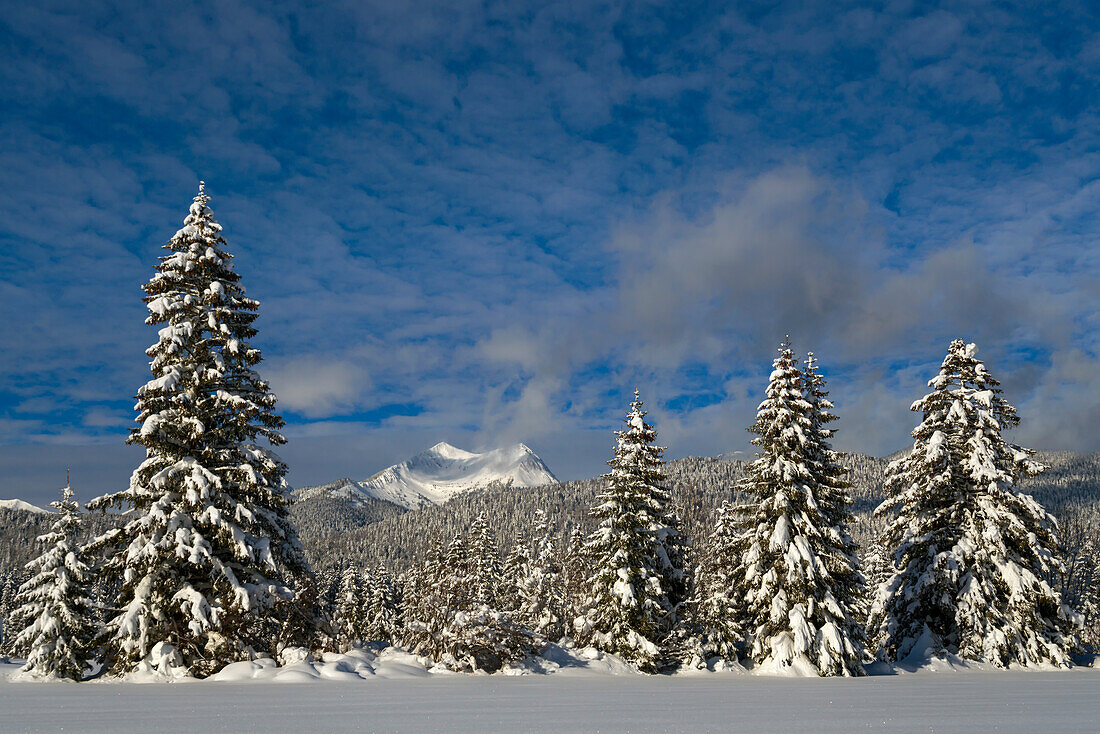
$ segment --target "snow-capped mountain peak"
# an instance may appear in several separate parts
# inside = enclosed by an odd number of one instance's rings
[[[516,487],[527,487],[555,483],[557,479],[541,459],[528,447],[521,443],[480,453],[469,452],[445,442],[441,442],[360,482],[340,483],[340,495],[354,501],[354,494],[384,500],[411,509],[434,504],[441,504],[458,495],[494,482],[510,483]],[[335,491],[330,484],[323,487],[304,488],[298,491],[299,499],[306,499]]]
[[[458,448],[446,442],[439,442],[423,453],[437,455],[445,459],[456,460],[464,460],[473,458],[479,455]]]
[[[43,514],[48,514],[48,511],[44,509],[19,499],[10,499],[8,500],[0,500],[0,509],[8,509]]]

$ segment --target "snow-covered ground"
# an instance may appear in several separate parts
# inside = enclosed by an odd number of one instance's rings
[[[733,672],[646,676],[630,673],[611,657],[587,661],[561,652],[527,668],[549,674],[475,676],[426,671],[413,656],[390,650],[379,656],[364,651],[278,668],[269,662],[236,664],[211,680],[156,684],[105,681],[77,684],[11,681],[16,665],[0,665],[0,732],[70,731],[116,733],[160,731],[215,732],[351,731],[454,732],[679,732],[683,731],[812,732],[894,731],[899,732],[1096,732],[1100,721],[1100,670],[1088,668],[1048,672],[994,672],[941,665],[939,673],[927,669],[855,679],[770,678]]]

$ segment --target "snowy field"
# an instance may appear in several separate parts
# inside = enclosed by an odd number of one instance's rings
[[[0,731],[7,732],[255,732],[309,731],[446,732],[685,732],[689,731],[806,732],[892,731],[897,732],[1095,732],[1100,730],[1100,670],[1085,668],[1052,672],[926,671],[852,679],[771,678],[729,672],[649,677],[625,672],[611,660],[550,667],[549,674],[479,676],[429,673],[407,656],[393,655],[380,659],[363,654],[332,657],[327,663],[302,663],[282,669],[245,663],[225,671],[220,680],[143,683],[97,682],[78,684],[11,681],[16,665],[0,666]]]

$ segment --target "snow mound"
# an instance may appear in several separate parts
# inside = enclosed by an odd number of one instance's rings
[[[792,677],[815,678],[820,677],[817,667],[803,655],[799,655],[788,661],[781,659],[770,657],[760,664],[752,668],[752,674],[760,676],[779,677]]]
[[[480,676],[485,673],[464,674],[452,671],[430,659],[412,654],[400,648],[388,647],[381,649],[374,647],[355,648],[345,653],[326,652],[318,659],[302,648],[303,654],[294,654],[298,649],[280,654],[281,662],[267,656],[229,664],[205,680],[196,679],[179,667],[170,646],[156,650],[132,672],[120,678],[106,677],[94,679],[93,683],[107,684],[120,682],[144,684],[167,683],[298,683],[326,681],[388,680],[475,675]],[[551,644],[538,656],[534,656],[505,667],[496,676],[554,675],[570,677],[595,677],[640,675],[634,667],[620,658],[589,648],[579,649]],[[0,681],[18,682],[32,680],[19,672],[24,661],[0,657]]]
[[[322,496],[345,499],[352,502],[365,497],[387,501],[409,509],[445,503],[454,497],[493,482],[509,483],[515,487],[530,487],[554,483],[558,480],[542,460],[528,447],[522,443],[481,453],[465,451],[445,442],[440,443],[363,481],[348,480],[318,487],[300,488],[296,493],[299,500]]]
[[[319,661],[310,657],[281,666],[269,657],[230,664],[207,680],[214,682],[305,682],[331,680],[405,679],[460,675],[430,660],[393,647],[380,648],[354,648],[346,653],[325,653]],[[615,656],[601,653],[591,648],[577,649],[549,645],[540,656],[533,656],[502,669],[498,675],[511,676],[534,675],[594,676],[638,675],[637,669]]]

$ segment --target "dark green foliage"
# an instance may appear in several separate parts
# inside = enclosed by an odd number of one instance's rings
[[[654,445],[656,434],[652,426],[645,422],[641,402],[636,391],[624,429],[616,432],[617,443],[614,457],[608,463],[612,471],[604,476],[607,484],[591,514],[600,524],[586,545],[586,554],[592,570],[584,612],[574,630],[579,639],[606,652],[615,653],[645,672],[656,672],[662,657],[661,644],[675,625],[677,607],[686,597],[686,581],[683,570],[683,545],[678,519],[670,504],[661,457],[663,449]]]

